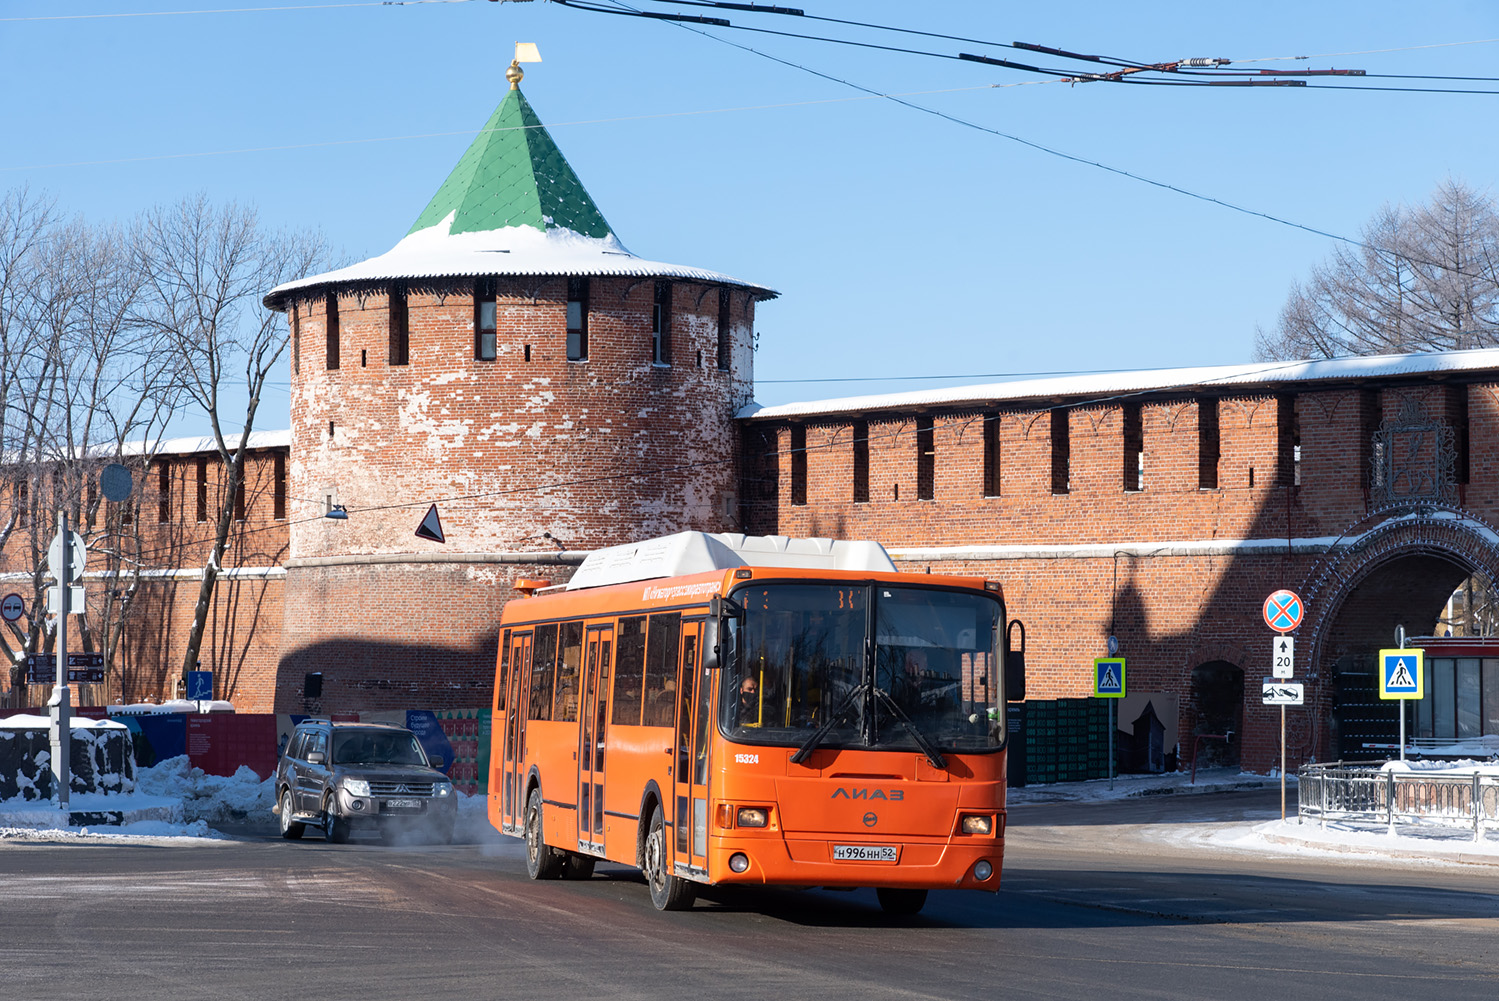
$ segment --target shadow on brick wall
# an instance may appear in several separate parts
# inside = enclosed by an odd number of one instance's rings
[[[276,712],[328,714],[405,709],[415,707],[437,710],[479,708],[491,705],[498,646],[498,631],[491,631],[470,647],[460,647],[361,639],[353,637],[325,640],[283,654],[277,669]]]

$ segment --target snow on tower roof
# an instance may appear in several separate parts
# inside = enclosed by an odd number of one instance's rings
[[[775,298],[775,291],[704,269],[647,260],[634,255],[622,245],[518,87],[512,88],[403,239],[386,253],[351,266],[277,286],[264,299],[268,308],[283,309],[294,292],[327,286],[390,281],[497,275],[532,276],[611,276],[685,279],[747,288],[757,299]]]
[[[1171,392],[1194,393],[1240,390],[1248,392],[1284,385],[1382,378],[1492,373],[1499,377],[1499,347],[1461,351],[1364,356],[1320,360],[1278,361],[1236,365],[1125,371],[993,383],[793,403],[766,407],[750,402],[735,415],[740,419],[785,419],[889,409],[975,406],[1014,401],[1091,398],[1098,402],[1140,394]]]

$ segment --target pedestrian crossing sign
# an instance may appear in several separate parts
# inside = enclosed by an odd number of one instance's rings
[[[1379,654],[1379,693],[1381,700],[1410,699],[1419,700],[1423,698],[1423,650],[1417,649],[1380,649]]]
[[[1103,657],[1094,660],[1094,696],[1105,698],[1123,698],[1125,694],[1125,679],[1126,661],[1124,657]]]

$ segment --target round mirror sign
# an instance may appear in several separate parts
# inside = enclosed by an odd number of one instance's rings
[[[119,502],[128,498],[132,492],[133,482],[129,469],[123,465],[115,463],[105,466],[100,473],[99,481],[101,490],[108,501]]]

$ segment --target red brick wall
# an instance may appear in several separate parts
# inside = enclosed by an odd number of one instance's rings
[[[1307,683],[1309,708],[1293,715],[1288,742],[1292,762],[1333,750],[1331,663],[1389,633],[1399,617],[1412,635],[1431,628],[1443,600],[1470,565],[1499,573],[1499,560],[1474,522],[1444,545],[1451,559],[1422,562],[1435,528],[1391,538],[1357,562],[1332,563],[1317,542],[1368,531],[1371,499],[1366,484],[1371,446],[1358,388],[1317,388],[1294,395],[1237,392],[1219,396],[1219,458],[1216,489],[1199,488],[1199,401],[1191,395],[1140,398],[1144,457],[1143,490],[1126,490],[1123,475],[1123,401],[1083,402],[1064,410],[1007,403],[999,408],[1000,496],[984,497],[983,416],[980,410],[934,414],[936,487],[934,500],[917,500],[915,412],[884,411],[806,421],[806,504],[792,504],[789,421],[747,422],[742,443],[747,476],[763,470],[762,482],[745,484],[754,533],[872,538],[894,551],[903,569],[976,573],[1002,581],[1012,615],[1028,625],[1029,697],[1045,699],[1091,695],[1091,665],[1112,633],[1129,659],[1130,689],[1180,695],[1182,740],[1188,744],[1199,722],[1192,692],[1192,670],[1211,661],[1227,661],[1243,670],[1242,761],[1260,772],[1278,762],[1279,712],[1261,704],[1258,680],[1269,673],[1271,632],[1261,619],[1262,602],[1275,588],[1290,587],[1315,597],[1302,630],[1297,677]],[[1432,419],[1456,419],[1455,393],[1468,399],[1470,481],[1461,491],[1466,510],[1479,519],[1499,521],[1499,391],[1489,384],[1462,388],[1388,381],[1374,386],[1379,418],[1395,418],[1409,397]],[[869,422],[869,503],[853,502],[852,421]],[[1282,486],[1281,407],[1292,406],[1301,447],[1298,485]],[[1066,416],[1071,434],[1068,491],[1053,494],[1051,420]],[[1224,548],[1233,540],[1260,540],[1260,548]],[[1291,552],[1277,540],[1307,540]],[[1312,640],[1322,661],[1310,664]]]
[[[88,612],[69,623],[69,651],[103,651],[108,621],[123,623],[103,685],[75,685],[74,704],[124,703],[175,698],[203,568],[210,553],[224,479],[217,453],[167,453],[136,469],[130,521],[120,524],[118,505],[104,502],[93,515],[73,522],[91,548],[84,580]],[[275,518],[274,475],[277,455],[285,459],[285,449],[260,449],[246,456],[245,519],[233,522],[228,545],[200,648],[201,668],[215,671],[216,697],[230,699],[245,711],[269,710],[278,660],[282,624],[281,565],[287,554],[287,518]],[[0,554],[0,572],[30,571],[34,565],[28,532],[15,534]],[[19,685],[7,698],[12,705],[42,704],[50,687]],[[207,461],[207,521],[197,521],[198,459]],[[17,582],[9,588],[22,594],[32,612],[41,610],[44,598]],[[169,472],[168,520],[161,521],[160,470]],[[50,526],[35,533],[43,549],[56,530]],[[122,599],[134,582],[127,612],[121,617]],[[124,553],[126,562],[111,562],[108,553]]]
[[[498,613],[516,576],[566,580],[570,566],[421,562],[454,554],[553,553],[559,544],[581,551],[688,529],[726,532],[739,526],[736,410],[751,399],[753,298],[743,290],[732,291],[730,369],[717,369],[718,286],[673,282],[670,367],[650,363],[654,280],[590,278],[587,361],[566,360],[566,278],[499,278],[497,359],[475,360],[473,282],[459,281],[408,290],[409,365],[388,365],[388,300],[385,290],[343,293],[339,298],[340,368],[325,368],[325,301],[305,300],[298,305],[300,355],[292,363],[293,495],[317,501],[330,491],[349,510],[347,521],[322,520],[315,502],[293,521],[287,585],[289,597],[276,704],[282,711],[302,711],[305,673],[324,670],[323,711],[489,705]],[[419,540],[413,532],[432,502],[437,504],[446,544]],[[384,562],[407,554],[414,562]]]

